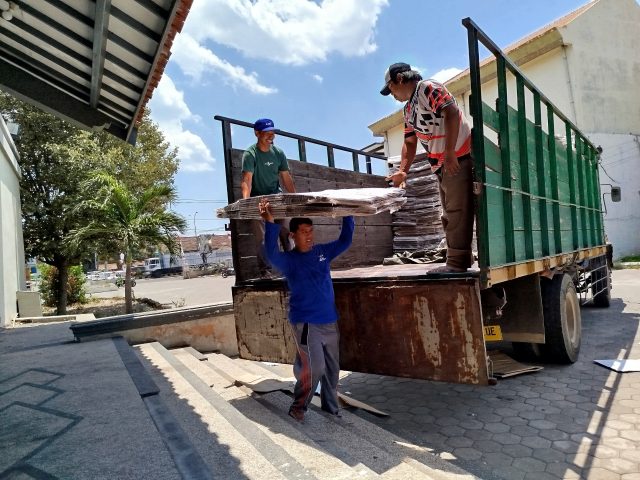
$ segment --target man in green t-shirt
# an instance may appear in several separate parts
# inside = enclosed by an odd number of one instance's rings
[[[257,138],[257,142],[245,150],[242,161],[242,180],[241,184],[242,198],[281,193],[280,184],[287,193],[295,193],[295,186],[289,170],[288,162],[283,151],[273,144],[275,136],[275,129],[273,121],[262,117],[254,123],[254,132]],[[265,227],[263,220],[252,220],[252,224],[256,245],[258,265],[261,277],[268,277],[270,273],[270,267],[264,256],[263,243]],[[280,233],[280,240],[284,251],[290,251],[289,232],[284,226],[285,219],[280,219],[275,222],[282,226]]]

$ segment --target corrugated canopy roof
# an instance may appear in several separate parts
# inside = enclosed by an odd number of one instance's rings
[[[181,30],[193,0],[12,0],[0,0],[0,74],[0,88],[19,98],[87,129],[107,131],[124,140],[135,143],[136,123],[140,118],[144,107],[161,77],[169,57],[174,36]]]

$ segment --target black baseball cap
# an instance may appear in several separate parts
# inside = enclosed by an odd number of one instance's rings
[[[398,62],[400,63],[395,63],[389,66],[385,73],[385,83],[383,88],[381,89],[380,93],[385,96],[389,95],[391,92],[388,86],[391,80],[395,81],[397,74],[402,72],[411,71],[412,69],[410,65],[406,63]]]

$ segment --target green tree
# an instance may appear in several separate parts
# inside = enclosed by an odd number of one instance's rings
[[[68,284],[68,266],[80,264],[84,258],[93,258],[93,251],[118,253],[109,236],[80,244],[69,241],[71,233],[89,224],[91,219],[74,207],[96,194],[80,186],[94,177],[97,170],[105,171],[122,180],[135,194],[140,194],[152,185],[171,185],[179,163],[176,149],[172,149],[146,111],[140,124],[137,147],[129,145],[108,134],[83,131],[64,121],[0,92],[0,112],[21,127],[16,143],[20,155],[21,193],[25,254],[56,268],[58,279],[56,283],[57,314],[66,314],[67,290],[59,287]]]
[[[176,234],[186,228],[186,223],[183,217],[166,209],[167,203],[176,199],[175,188],[169,185],[156,185],[148,188],[141,194],[136,193],[122,182],[107,174],[100,174],[82,185],[85,189],[96,192],[95,199],[86,200],[76,207],[77,211],[92,218],[89,224],[73,232],[71,243],[72,248],[85,242],[107,237],[116,242],[125,256],[126,267],[125,284],[125,297],[126,313],[132,313],[131,270],[132,257],[135,252],[149,245],[164,245],[171,254],[177,254],[178,246]]]
[[[177,148],[172,148],[156,124],[150,119],[150,112],[147,108],[144,112],[138,131],[136,147],[126,143],[111,135],[103,132],[96,134],[96,139],[98,147],[104,156],[106,164],[103,169],[125,184],[129,189],[137,193],[141,193],[151,186],[161,184],[172,185],[179,165]]]

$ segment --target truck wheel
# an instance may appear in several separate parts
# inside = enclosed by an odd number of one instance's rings
[[[611,274],[607,260],[605,257],[600,257],[596,265],[597,270],[593,270],[591,273],[591,289],[593,297],[593,305],[600,308],[607,308],[610,306],[611,290]]]
[[[566,274],[560,274],[554,276],[551,280],[541,279],[541,286],[545,333],[545,344],[541,346],[544,359],[551,362],[562,363],[573,363],[577,361],[581,343],[581,317],[580,308],[575,286],[570,276]]]

